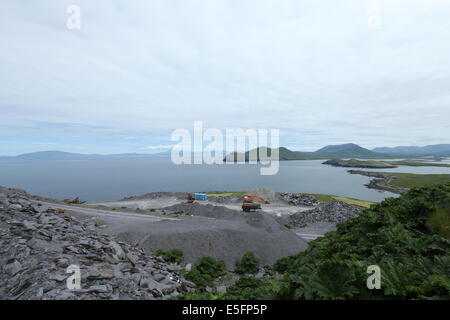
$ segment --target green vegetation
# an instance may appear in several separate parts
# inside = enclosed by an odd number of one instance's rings
[[[322,163],[325,164],[341,167],[371,168],[395,168],[400,165],[407,166],[422,166],[445,167],[450,167],[450,164],[441,163],[423,162],[415,160],[388,161],[363,160],[349,159],[351,160],[337,159],[331,159]]]
[[[236,273],[241,274],[253,274],[258,272],[259,270],[259,261],[260,261],[255,255],[253,252],[247,252],[242,258],[240,261],[236,262],[235,271]]]
[[[323,237],[310,242],[307,250],[298,254],[280,259],[274,266],[275,271],[285,274],[282,279],[258,279],[243,277],[227,290],[227,294],[187,295],[185,299],[368,299],[450,299],[450,241],[448,237],[450,221],[450,183],[445,185],[436,185],[412,189],[398,198],[389,198],[361,212],[358,217],[339,224],[335,232],[329,232]],[[366,285],[368,277],[367,268],[372,265],[380,266],[381,273],[381,289],[369,290]]]
[[[228,288],[226,293],[219,293],[215,292],[211,293],[201,292],[190,293],[174,298],[178,300],[266,300],[273,299],[282,288],[283,282],[282,280],[273,279],[267,280],[260,279],[253,277],[241,277],[237,282]]]
[[[192,281],[197,285],[197,289],[201,291],[203,290],[208,286],[212,286],[216,278],[225,274],[225,263],[222,261],[218,261],[211,257],[203,257],[196,262],[192,270],[185,273],[184,275],[186,279]]]
[[[314,160],[336,158],[350,158],[373,159],[379,159],[392,158],[392,156],[371,151],[354,144],[343,144],[345,145],[332,146],[328,146],[314,152],[307,152],[293,151],[283,147],[278,148],[279,160]],[[236,161],[238,154],[246,160],[244,161],[249,161],[251,151],[256,153],[257,161],[261,161],[259,157],[260,152],[265,155],[266,154],[270,157],[272,153],[272,148],[263,147],[259,147],[243,153],[235,152],[228,154],[224,159],[224,161]]]
[[[401,161],[390,161],[388,162],[395,165],[412,166],[425,166],[444,167],[450,167],[450,164],[441,163],[423,162],[414,160],[410,160],[406,161],[407,160],[403,160]]]
[[[450,240],[450,204],[449,206],[442,208],[440,208],[434,212],[430,215],[427,221],[427,227],[428,227],[433,231],[437,233],[441,236],[445,238]]]
[[[426,186],[430,185],[450,183],[450,174],[421,174],[399,173],[385,173],[391,175],[398,177],[390,180],[388,184],[394,186],[405,188],[413,188]]]
[[[448,211],[450,200],[450,184],[419,189],[414,189],[397,198],[390,198],[362,212],[357,218],[349,220],[339,225],[337,231],[328,233],[325,237],[311,242],[307,250],[299,255],[283,259],[276,264],[279,270],[284,271],[286,284],[277,296],[299,299],[380,299],[385,298],[404,299],[447,298],[450,292],[450,242],[428,227],[435,218],[435,212],[446,212],[448,220]],[[364,284],[367,278],[366,269],[370,265],[379,265],[382,271],[382,288],[378,290],[368,290]]]
[[[171,263],[176,263],[180,264],[183,260],[183,253],[182,251],[177,249],[173,249],[165,250],[160,249],[156,251],[155,255],[158,256],[162,257],[166,262]]]
[[[360,160],[352,159],[348,160],[338,159],[332,159],[324,162],[322,163],[325,164],[341,167],[347,167],[368,168],[396,168],[396,166],[389,162],[382,161],[366,160]]]
[[[253,277],[241,277],[234,285],[227,289],[227,293],[223,297],[224,299],[235,300],[263,300],[272,299],[282,287],[282,281],[273,279],[269,280],[264,280]]]
[[[309,195],[314,197],[318,200],[324,202],[330,202],[338,200],[346,203],[352,205],[361,206],[359,207],[369,208],[369,207],[376,202],[373,202],[367,201],[350,198],[331,195],[319,194],[313,194],[309,193],[304,195]]]

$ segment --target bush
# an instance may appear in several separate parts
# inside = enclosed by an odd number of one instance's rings
[[[431,231],[438,233],[440,235],[445,238],[450,240],[450,205],[446,207],[439,208],[429,216],[427,223],[427,225]]]
[[[251,273],[252,274],[257,273],[259,270],[259,260],[255,255],[253,252],[248,252],[242,257],[241,261],[236,262],[235,271],[236,273],[241,274]]]
[[[264,280],[253,277],[241,277],[235,284],[227,289],[227,299],[252,300],[259,300],[274,299],[280,289],[281,281],[279,280]]]
[[[218,261],[216,260],[212,257],[204,257],[200,259],[194,264],[194,269],[196,269],[202,273],[202,274],[206,274],[214,278],[216,278],[220,276],[225,274],[225,263],[222,261]]]
[[[185,278],[193,282],[197,285],[197,288],[201,290],[208,286],[213,286],[214,280],[220,276],[225,274],[225,263],[222,261],[218,261],[211,257],[203,257],[197,261],[194,265],[192,270],[185,273]]]
[[[298,257],[295,255],[290,255],[292,256],[287,256],[282,258],[275,262],[274,266],[274,270],[280,273],[284,273],[288,272]]]
[[[197,269],[192,269],[192,270],[185,273],[184,275],[187,280],[191,281],[196,284],[197,288],[197,289],[202,290],[208,286],[212,286],[214,282],[214,278],[207,274],[203,274]]]
[[[327,233],[324,237],[310,242],[307,250],[295,256],[280,259],[274,266],[277,271],[285,272],[286,283],[276,296],[291,299],[442,299],[450,296],[450,288],[448,278],[450,271],[450,243],[446,238],[448,207],[450,196],[450,185],[438,185],[417,189],[413,189],[398,198],[389,198],[362,212],[358,217],[339,224],[336,231]],[[381,269],[381,290],[368,290],[365,284],[368,275],[364,273],[369,265],[379,265]]]
[[[183,260],[183,253],[182,251],[177,249],[173,249],[165,250],[160,249],[156,251],[155,255],[158,256],[162,257],[166,262],[171,263],[176,263],[180,264]]]

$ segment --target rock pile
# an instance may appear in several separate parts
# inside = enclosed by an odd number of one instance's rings
[[[118,241],[109,236],[98,234],[94,220],[81,221],[71,216],[64,216],[41,210],[40,206],[21,191],[0,188],[0,299],[166,299],[193,290],[194,284],[180,277],[178,273],[181,269],[180,265],[166,263],[159,257],[148,255],[142,250]],[[78,266],[81,274],[81,288],[69,289],[66,280],[73,275],[67,267]]]
[[[189,215],[206,217],[220,219],[234,219],[242,216],[242,213],[238,211],[230,209],[226,207],[209,204],[203,204],[199,202],[192,203],[181,203],[163,208],[163,210],[168,211],[181,213]]]
[[[314,196],[301,194],[289,193],[281,193],[278,195],[282,198],[280,199],[287,201],[289,204],[297,206],[316,206],[320,204],[320,200],[319,202]]]
[[[333,201],[333,202],[321,204],[321,205],[311,210],[304,211],[293,214],[289,216],[289,225],[302,228],[307,226],[309,224],[319,222],[330,222],[339,223],[351,218],[354,218],[358,216],[359,212],[364,209],[359,207],[350,205],[340,201]]]

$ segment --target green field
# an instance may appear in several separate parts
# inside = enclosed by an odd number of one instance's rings
[[[338,159],[332,159],[324,162],[322,163],[325,164],[341,167],[349,167],[370,168],[394,168],[397,166],[393,164],[392,163],[383,161],[367,160],[360,160],[352,159],[348,160]]]
[[[370,168],[395,168],[400,165],[405,166],[413,166],[417,167],[421,166],[444,167],[449,167],[450,169],[450,164],[443,163],[439,163],[425,162],[417,160],[388,161],[368,160],[363,160],[351,159],[347,160],[341,159],[331,159],[322,163],[325,164],[341,167],[347,167]]]
[[[390,180],[389,185],[404,188],[412,188],[425,186],[437,184],[443,184],[450,183],[450,174],[418,174],[402,173],[398,173],[386,172],[386,174],[398,177]]]
[[[424,166],[443,167],[449,167],[450,169],[450,164],[441,163],[423,162],[415,160],[402,160],[400,161],[389,161],[390,164],[394,165],[413,166]]]

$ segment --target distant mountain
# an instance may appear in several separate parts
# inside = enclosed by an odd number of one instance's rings
[[[106,155],[94,154],[85,154],[73,153],[58,151],[39,151],[41,152],[36,152],[24,154],[16,156],[6,156],[0,157],[0,160],[78,160],[93,159],[116,158],[139,158],[156,157],[167,156],[166,153],[156,154],[139,154],[135,153],[115,154]]]
[[[326,155],[327,157],[340,158],[380,158],[381,155],[360,146],[352,143],[336,145],[329,145],[322,148],[316,151],[315,153],[321,155]]]
[[[320,149],[315,152],[307,152],[293,151],[283,147],[279,147],[279,160],[311,160],[326,159],[339,158],[337,159],[348,158],[373,159],[390,158],[389,155],[377,153],[361,147],[355,144],[344,144],[340,145],[331,145]],[[249,151],[243,153],[234,152],[227,155],[224,159],[225,162],[236,162],[239,154],[244,158],[246,162],[249,161]],[[267,148],[267,153],[270,157],[272,148],[263,147],[255,149],[259,152],[259,149],[264,148],[263,153]],[[257,161],[260,160],[258,155]]]
[[[279,160],[307,160],[322,159],[326,158],[311,152],[303,152],[293,151],[283,147],[278,148],[279,156]],[[272,154],[272,148],[262,147],[258,147],[260,148],[253,149],[244,153],[240,152],[234,152],[229,154],[224,158],[224,162],[236,162],[240,154],[245,160],[245,162],[248,162],[250,157],[250,152],[256,150],[257,154],[257,161],[260,161],[259,153],[266,154],[270,157]]]
[[[419,147],[420,146],[408,146],[388,147],[384,147],[372,149],[373,152],[381,153],[390,155],[411,156],[450,156],[450,144],[440,144],[436,145],[431,145]]]

